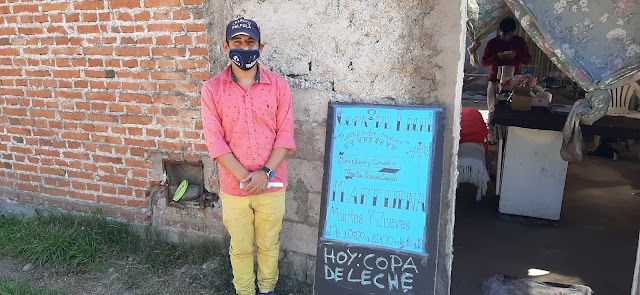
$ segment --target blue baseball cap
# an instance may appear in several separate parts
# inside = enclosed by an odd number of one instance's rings
[[[256,22],[252,20],[241,17],[240,18],[233,20],[229,22],[226,28],[226,41],[228,41],[233,37],[242,34],[247,35],[256,40],[260,42],[260,30]]]

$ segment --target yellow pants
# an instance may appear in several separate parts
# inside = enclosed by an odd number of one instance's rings
[[[254,259],[253,253],[255,241],[257,248],[257,258],[258,266],[257,275],[259,291],[265,293],[274,290],[277,282],[279,273],[278,266],[279,250],[280,246],[279,237],[282,227],[282,222],[285,212],[285,189],[276,192],[244,197],[234,196],[220,192],[223,212],[223,222],[231,237],[229,253],[234,275],[233,282],[238,295],[256,295],[255,288]]]

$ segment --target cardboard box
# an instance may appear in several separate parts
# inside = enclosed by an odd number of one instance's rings
[[[512,100],[511,105],[512,110],[521,111],[530,111],[531,109],[533,98],[530,94],[530,88],[517,86],[513,88],[513,93],[511,99]]]
[[[513,95],[511,99],[512,99],[511,106],[512,110],[521,111],[529,111],[531,110],[532,102],[533,97],[527,96]]]

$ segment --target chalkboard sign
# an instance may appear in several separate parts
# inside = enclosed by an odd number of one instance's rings
[[[317,255],[314,294],[432,294],[434,289],[437,242],[444,119],[444,110],[439,107],[419,107],[330,103],[328,116],[323,186]]]

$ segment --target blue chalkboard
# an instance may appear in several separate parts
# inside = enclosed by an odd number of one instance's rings
[[[424,275],[433,271],[433,265],[429,265],[436,257],[429,257],[436,248],[438,207],[439,203],[444,115],[444,110],[439,107],[417,107],[331,103],[329,107],[321,215],[315,289],[327,292],[338,291],[342,294],[358,294],[347,290],[360,290],[365,294],[393,294],[397,292],[408,294],[415,292],[416,276]],[[432,278],[430,282],[421,281],[416,285],[433,286]]]

